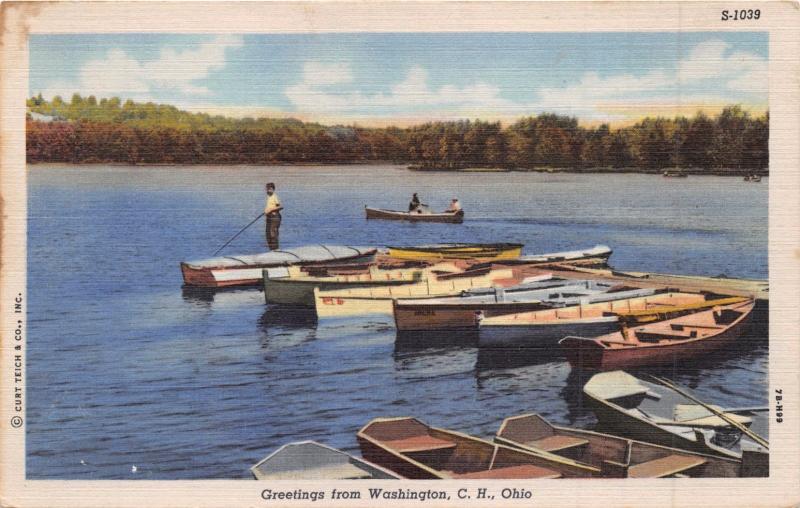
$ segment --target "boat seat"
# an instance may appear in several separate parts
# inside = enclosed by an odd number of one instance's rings
[[[549,436],[542,439],[532,441],[525,443],[526,445],[549,452],[555,452],[587,445],[589,441],[585,439],[562,435],[555,435],[553,436]]]
[[[671,455],[635,465],[628,468],[628,478],[661,478],[670,476],[687,471],[695,467],[705,464],[707,461],[704,457],[685,455]]]
[[[388,447],[396,451],[403,453],[408,453],[456,448],[456,444],[450,441],[440,439],[427,435],[419,435],[397,440],[385,441],[384,444]]]
[[[557,471],[546,468],[528,464],[504,467],[467,473],[455,473],[451,471],[446,471],[450,477],[460,479],[519,479],[540,478],[549,479],[560,478],[561,474]]]
[[[630,385],[612,385],[605,387],[602,393],[603,398],[610,401],[629,397],[640,396],[645,397],[649,391],[646,387],[639,385]]]
[[[635,334],[637,339],[641,342],[658,342],[661,340],[685,340],[692,339],[697,337],[697,330],[692,330],[691,332],[682,334],[661,332],[652,332],[636,331]]]
[[[724,329],[724,326],[712,325],[688,324],[673,323],[669,325],[673,330],[680,331],[686,328],[692,328],[713,329]]]
[[[730,427],[731,425],[721,417],[714,415],[704,417],[691,420],[686,420],[674,423],[674,425],[680,425],[698,427],[716,428],[723,427]],[[752,423],[752,419],[746,416],[729,413],[725,413],[725,416],[743,425],[749,425]]]

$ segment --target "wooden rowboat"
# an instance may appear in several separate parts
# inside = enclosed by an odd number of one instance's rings
[[[367,479],[399,479],[398,475],[379,466],[368,462],[331,447],[312,441],[303,441],[288,444],[283,446],[250,468],[252,475],[258,480],[344,480]]]
[[[399,211],[365,207],[366,219],[399,220],[418,222],[457,223],[462,223],[464,218],[464,211],[460,210],[456,212],[441,212],[439,213],[427,211],[423,209],[419,209],[412,211]]]
[[[386,287],[417,283],[423,280],[423,270],[417,269],[380,270],[374,267],[365,272],[324,276],[316,276],[305,274],[297,266],[287,269],[265,269],[263,276],[263,286],[266,303],[314,307],[314,289],[318,288],[323,291],[332,291],[350,288]]]
[[[248,255],[224,256],[195,261],[181,262],[181,269],[185,285],[199,287],[222,287],[256,285],[262,283],[263,269],[282,266],[345,263],[372,262],[378,250],[371,247],[357,247],[330,245],[310,245],[295,248]]]
[[[462,292],[477,288],[483,288],[499,285],[512,286],[520,283],[521,279],[515,277],[515,270],[511,268],[492,269],[491,267],[485,267],[478,270],[468,270],[464,272],[428,277],[417,283],[383,287],[372,287],[354,288],[331,291],[323,291],[318,288],[314,288],[314,304],[318,319],[338,318],[369,315],[393,315],[393,299],[427,298],[458,295]]]
[[[558,305],[566,299],[595,295],[606,292],[615,287],[613,283],[597,281],[570,279],[554,279],[548,276],[547,280],[532,281],[506,288],[497,287],[467,291],[458,296],[420,299],[398,299],[393,301],[393,312],[397,331],[452,330],[477,330],[480,317],[489,317],[549,308]]]
[[[509,243],[479,244],[461,243],[452,243],[448,244],[439,244],[405,247],[389,247],[389,256],[401,259],[473,259],[490,260],[515,259],[520,257],[523,244]]]
[[[605,478],[654,478],[677,477],[708,478],[729,478],[755,475],[767,476],[762,468],[744,464],[739,460],[687,451],[592,431],[555,426],[538,414],[526,414],[505,419],[495,437],[495,442],[545,456],[555,455],[571,459],[596,470],[595,476]]]
[[[700,294],[667,292],[658,294],[652,289],[633,289],[624,291],[604,293],[565,301],[567,306],[485,318],[480,320],[478,342],[479,347],[501,348],[510,347],[523,347],[535,348],[555,346],[559,340],[570,334],[600,335],[619,329],[619,313],[640,310],[650,310],[682,304],[705,302],[705,296]]]
[[[768,468],[769,463],[766,449],[734,427],[729,422],[700,405],[698,401],[660,383],[644,381],[622,371],[596,373],[586,384],[583,389],[587,402],[597,417],[603,429],[633,439],[712,455],[735,458],[746,458],[745,462],[752,468]],[[756,434],[766,438],[769,430],[769,408],[721,408],[713,406],[728,418],[748,428]],[[755,475],[749,472],[745,476]]]
[[[406,478],[415,479],[541,479],[590,477],[594,469],[557,456],[546,457],[449,430],[431,427],[414,418],[375,418],[357,433],[357,438],[363,457]]]
[[[670,364],[711,352],[724,347],[736,340],[748,324],[754,305],[752,298],[732,297],[658,309],[657,313],[647,311],[619,313],[624,325],[621,330],[592,337],[566,336],[560,343],[573,367],[598,370],[610,370],[648,365]],[[638,326],[626,326],[643,320],[652,322]]]

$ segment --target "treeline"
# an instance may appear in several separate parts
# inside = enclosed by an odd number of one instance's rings
[[[68,104],[58,97],[46,102],[41,96],[28,99],[28,110],[51,117],[46,121],[29,119],[27,127],[27,161],[85,163],[89,162],[210,164],[339,163],[386,161],[413,164],[424,169],[456,169],[475,167],[527,169],[550,168],[601,170],[657,171],[677,167],[699,171],[728,172],[765,172],[768,167],[768,114],[756,118],[738,106],[729,106],[713,119],[700,112],[691,118],[646,118],[632,126],[612,130],[607,124],[592,128],[580,127],[576,118],[550,114],[523,118],[505,128],[498,122],[473,121],[433,122],[407,128],[365,128],[353,126],[327,126],[290,119],[236,119],[182,111],[172,106],[88,97],[75,94]]]

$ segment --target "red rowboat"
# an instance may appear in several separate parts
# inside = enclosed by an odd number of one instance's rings
[[[667,364],[705,354],[724,347],[736,340],[748,324],[754,305],[754,299],[736,297],[709,301],[689,306],[660,309],[659,314],[650,316],[653,320],[677,314],[679,316],[631,328],[625,325],[625,320],[631,318],[642,320],[648,319],[642,311],[631,316],[619,315],[622,323],[620,331],[592,338],[568,336],[559,341],[572,367],[599,370],[613,370],[648,365]],[[687,314],[691,307],[707,309]]]

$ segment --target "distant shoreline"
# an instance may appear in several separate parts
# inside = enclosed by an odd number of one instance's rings
[[[647,174],[661,176],[667,171],[672,172],[679,171],[688,176],[708,176],[741,177],[752,175],[764,177],[769,177],[769,170],[758,170],[732,169],[728,170],[693,168],[666,168],[657,170],[634,168],[554,168],[550,167],[526,168],[475,167],[459,168],[423,168],[403,163],[384,161],[363,161],[344,163],[318,162],[281,162],[266,164],[228,163],[195,163],[191,164],[167,162],[159,163],[137,163],[103,162],[80,163],[64,162],[27,162],[26,166],[43,168],[63,165],[79,167],[94,167],[98,166],[151,168],[180,167],[217,166],[221,168],[250,167],[319,167],[382,165],[393,166],[413,172],[426,173],[544,173],[554,174],[558,173],[581,174]]]
[[[484,168],[479,167],[463,168],[424,168],[411,165],[406,168],[411,171],[422,172],[473,172],[477,173],[514,172],[547,173],[598,174],[645,174],[662,175],[666,172],[674,173],[678,172],[687,175],[700,176],[704,175],[721,176],[742,177],[750,175],[763,176],[769,176],[769,169],[715,169],[693,168],[676,168],[648,169],[625,167],[627,168],[609,168],[605,167],[585,168],[555,168],[551,167],[529,168],[494,168],[490,167]]]

